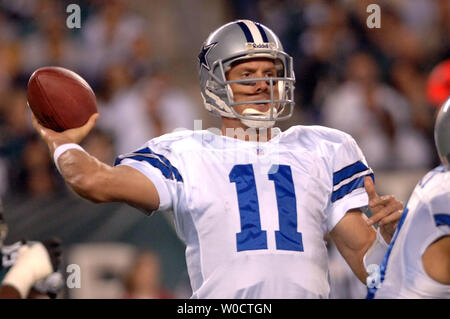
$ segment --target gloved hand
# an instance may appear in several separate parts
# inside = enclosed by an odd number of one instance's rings
[[[33,289],[40,293],[45,294],[47,294],[51,299],[55,299],[57,295],[63,286],[64,284],[64,280],[63,275],[59,272],[54,272],[47,277],[37,282],[33,287]]]

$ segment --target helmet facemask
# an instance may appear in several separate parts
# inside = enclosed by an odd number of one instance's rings
[[[205,42],[199,55],[199,73],[202,98],[206,109],[216,115],[223,117],[240,119],[245,125],[254,128],[267,128],[273,126],[275,121],[288,119],[292,116],[294,104],[294,87],[295,79],[292,58],[284,52],[282,45],[278,37],[268,28],[256,22],[248,20],[238,20],[224,25],[212,33]],[[245,62],[256,58],[265,58],[273,60],[277,69],[277,74],[273,77],[269,74],[264,78],[226,79],[227,71],[238,62]],[[234,96],[232,86],[238,85],[254,85],[260,81],[265,81],[267,86],[261,96],[255,95],[255,101],[241,101],[240,97]],[[252,104],[257,106],[265,104],[269,106],[266,112],[261,112],[262,107],[252,108]],[[244,109],[242,105],[250,105]]]
[[[273,126],[275,121],[288,119],[293,114],[294,100],[294,86],[295,80],[292,69],[292,58],[285,53],[274,50],[260,51],[250,56],[246,51],[245,55],[239,54],[226,60],[218,60],[214,62],[209,73],[210,79],[207,83],[205,93],[216,100],[220,100],[224,111],[220,115],[222,116],[240,119],[246,126],[254,128],[268,128]],[[277,77],[252,78],[235,80],[228,80],[226,74],[236,62],[244,62],[252,59],[261,58],[269,58],[274,61],[277,71]],[[244,101],[239,102],[235,101],[231,85],[238,84],[252,86],[260,81],[265,81],[270,88],[270,95],[268,99],[263,99]],[[237,112],[235,108],[237,106],[252,104],[268,104],[269,108],[266,112],[262,112],[254,108],[247,108],[241,113]]]

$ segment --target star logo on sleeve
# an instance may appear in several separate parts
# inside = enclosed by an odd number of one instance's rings
[[[200,66],[202,67],[202,66],[206,68],[208,70],[210,70],[210,67],[208,62],[207,59],[206,59],[209,52],[217,43],[218,42],[215,42],[208,45],[203,46],[202,50],[198,56]]]

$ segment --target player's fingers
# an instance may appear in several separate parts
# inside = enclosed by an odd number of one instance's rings
[[[40,124],[38,123],[37,119],[33,113],[31,113],[32,123],[34,128],[38,131],[40,131],[42,128]]]
[[[99,113],[95,113],[91,115],[88,121],[88,123],[91,122],[93,122],[94,125],[96,121],[99,117],[100,116]]]
[[[383,196],[379,196],[376,198],[370,199],[369,202],[369,207],[372,208],[372,209],[377,207],[378,206],[385,206],[395,202],[400,202],[396,200],[395,196],[391,195],[385,195]]]
[[[364,179],[364,186],[369,198],[369,202],[370,201],[377,198],[378,196],[376,192],[375,186],[371,177],[366,176]]]
[[[378,211],[378,212],[369,218],[367,220],[367,224],[370,226],[380,222],[382,220],[392,214],[394,214],[398,211],[402,211],[402,210],[401,206],[397,203],[393,203],[393,204],[387,206]]]
[[[32,112],[32,124],[35,129],[44,140],[47,140],[47,133],[46,128],[43,127],[38,121],[34,114]]]
[[[394,223],[397,224],[401,217],[403,212],[403,210],[397,210],[397,211],[391,214],[390,214],[379,221],[378,225],[381,226],[383,226]]]
[[[96,121],[100,114],[96,113],[95,112],[83,126],[77,128],[66,130],[64,133],[72,140],[76,143],[78,143],[82,141],[88,134],[91,131],[94,126]]]
[[[367,224],[370,226],[376,223],[378,223],[384,218],[400,210],[402,210],[403,206],[401,202],[397,201],[392,201],[386,206],[380,209],[372,210],[373,216],[372,216],[367,220]]]
[[[83,133],[85,133],[87,135],[92,129],[95,125],[97,118],[98,120],[99,115],[100,114],[96,113],[92,115],[91,116],[85,125],[83,125],[82,130],[83,128]]]

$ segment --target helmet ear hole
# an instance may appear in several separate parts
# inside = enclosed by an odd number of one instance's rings
[[[286,67],[283,62],[279,59],[277,59],[273,62],[275,63],[275,67],[277,71],[277,75],[278,77],[282,77],[286,76]]]

